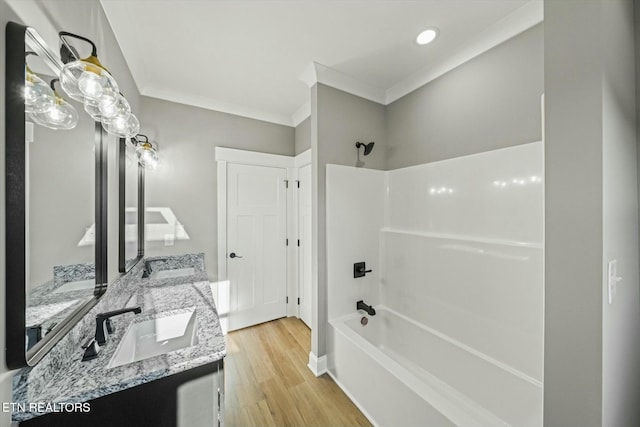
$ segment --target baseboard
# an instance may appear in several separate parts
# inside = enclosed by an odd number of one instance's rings
[[[378,425],[373,418],[355,398],[343,385],[333,374],[330,370],[327,370],[327,373],[332,379],[347,396],[360,411],[369,421],[374,427],[379,427],[379,423]]]
[[[317,377],[327,372],[327,357],[328,356],[324,355],[318,358],[313,352],[309,352],[309,360],[308,367],[314,374]]]

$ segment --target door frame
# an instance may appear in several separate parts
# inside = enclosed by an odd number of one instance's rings
[[[298,307],[296,303],[298,294],[297,283],[297,251],[294,243],[297,238],[297,232],[292,232],[297,224],[297,213],[294,199],[296,192],[293,191],[297,177],[297,173],[295,157],[221,147],[215,147],[214,156],[217,163],[217,228],[218,234],[217,245],[218,251],[217,282],[228,281],[227,259],[227,163],[281,168],[286,169],[286,178],[288,182],[288,186],[285,191],[286,197],[286,211],[287,237],[289,241],[286,252],[286,292],[288,299],[286,312],[288,317],[298,316]]]
[[[299,170],[303,167],[311,164],[312,162],[311,149],[307,149],[294,157],[294,169],[296,185],[299,180]],[[293,231],[292,235],[296,235],[296,239],[300,239],[299,230],[300,215],[299,206],[299,191],[294,191],[292,203],[293,205],[293,221],[291,221],[291,226],[293,227]],[[294,260],[295,264],[294,269],[295,284],[294,282],[296,302],[300,294],[300,287],[301,281],[299,264],[300,262],[300,250],[295,250]],[[295,307],[295,316],[300,319],[300,305],[296,304]],[[315,304],[315,301],[311,301],[311,305]]]

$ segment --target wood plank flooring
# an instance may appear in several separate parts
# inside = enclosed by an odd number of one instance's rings
[[[227,356],[225,360],[225,424],[230,427],[248,427],[359,426],[372,426],[369,422],[329,376],[325,374],[316,379],[307,366],[310,347],[310,331],[301,320],[294,318],[283,318],[227,334]]]

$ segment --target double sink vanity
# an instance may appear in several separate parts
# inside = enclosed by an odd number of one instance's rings
[[[14,402],[25,404],[26,411],[14,413],[14,420],[25,426],[79,425],[106,426],[175,426],[222,425],[224,400],[223,359],[226,354],[225,342],[215,305],[202,254],[145,259],[119,280],[109,286],[105,295],[61,341],[34,367],[22,370],[14,378]],[[97,321],[101,314],[135,308],[141,309],[139,314],[130,311],[110,317],[111,331],[105,334],[106,341],[93,359],[82,361],[86,348],[96,337]],[[28,410],[31,402],[72,403],[90,403],[89,412],[57,412],[56,405],[44,406],[44,413]]]
[[[35,29],[11,21],[6,28],[6,167],[6,360],[8,368],[17,370],[13,380],[12,419],[23,427],[35,426],[176,427],[222,426],[224,422],[224,385],[223,360],[226,354],[225,342],[202,254],[145,257],[145,216],[150,208],[144,205],[145,175],[135,136],[114,134],[84,110],[86,106],[76,98],[65,100],[79,112],[76,125],[54,130],[40,119],[49,88],[57,89],[55,105],[62,105],[59,83],[64,65],[95,55],[95,46],[89,39],[74,36],[74,46],[62,38],[71,34],[60,29],[60,54],[48,46]],[[167,230],[177,230],[177,224],[167,224]]]

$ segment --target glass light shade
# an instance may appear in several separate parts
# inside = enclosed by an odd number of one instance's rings
[[[138,156],[138,160],[143,167],[153,169],[157,167],[159,161],[159,157],[157,151],[153,148],[152,143],[146,142],[138,145],[136,149],[136,153]]]
[[[68,95],[73,99],[82,102],[86,99],[100,101],[103,96],[109,99],[115,99],[115,94],[119,93],[118,85],[115,80],[106,69],[104,69],[96,57],[90,57],[83,60],[78,60],[70,62],[64,65],[60,74],[60,80],[63,88]]]
[[[130,114],[128,118],[120,117],[116,117],[115,119],[108,122],[102,122],[102,126],[107,132],[113,135],[124,138],[130,138],[138,134],[140,129],[140,125],[138,120],[134,114]]]
[[[45,112],[52,108],[55,102],[55,96],[54,92],[45,81],[33,73],[27,68],[25,75],[24,97],[25,101],[25,112],[30,113],[40,113]]]
[[[98,106],[104,105],[108,106],[116,102],[121,95],[117,90],[119,89],[109,86],[103,90],[101,97],[97,100]],[[88,99],[90,98],[85,98]]]
[[[131,109],[128,102],[122,95],[118,95],[115,101],[111,103],[107,102],[99,102],[99,110],[102,117],[102,122],[108,123],[114,120],[119,117],[127,119],[131,113]]]
[[[103,119],[102,115],[99,108],[99,103],[95,101],[87,99],[85,99],[84,104],[84,108],[87,113],[96,121],[102,121]]]
[[[45,112],[31,114],[31,118],[38,124],[52,129],[61,130],[66,130],[75,128],[78,122],[78,114],[74,107],[61,98],[57,97],[55,103],[52,108]]]

